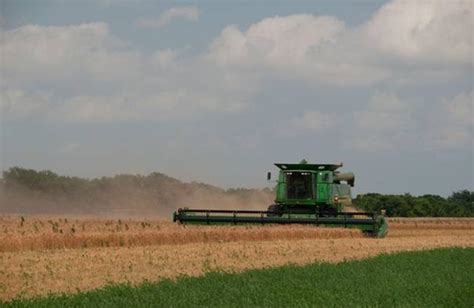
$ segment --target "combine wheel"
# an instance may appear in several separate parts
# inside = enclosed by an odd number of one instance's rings
[[[280,206],[276,204],[273,204],[269,206],[267,210],[269,213],[268,212],[267,217],[281,217],[283,213],[282,214],[282,210],[281,206]]]

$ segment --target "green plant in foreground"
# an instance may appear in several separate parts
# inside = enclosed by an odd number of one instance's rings
[[[249,271],[238,274],[217,272],[209,273],[202,277],[184,277],[175,281],[167,280],[156,283],[145,283],[137,287],[126,285],[117,285],[94,291],[72,295],[53,296],[31,300],[18,300],[5,304],[12,307],[94,307],[99,306],[111,307],[162,306],[166,307],[209,306],[242,307],[255,306],[278,307],[299,306],[343,306],[347,307],[362,306],[377,306],[390,307],[394,306],[427,307],[437,306],[452,307],[472,307],[474,303],[474,248],[452,248],[418,252],[407,252],[390,255],[383,255],[367,260],[345,262],[337,264],[313,264],[305,266],[287,266],[276,268]]]

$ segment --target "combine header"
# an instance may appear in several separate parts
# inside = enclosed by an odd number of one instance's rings
[[[336,171],[343,164],[309,164],[304,160],[297,164],[275,163],[280,170],[277,182],[275,204],[270,205],[266,211],[234,210],[180,209],[173,214],[173,220],[183,223],[213,224],[300,224],[323,225],[337,227],[355,227],[361,229],[364,233],[376,237],[384,237],[388,230],[384,215],[376,213],[356,212],[343,212],[344,207],[352,203],[350,187],[353,187],[355,178],[353,173],[343,173]],[[269,172],[266,179],[271,180],[271,173]]]

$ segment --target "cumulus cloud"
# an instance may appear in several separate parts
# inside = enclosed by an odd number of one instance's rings
[[[429,1],[423,0],[395,0],[382,7],[367,24],[366,28],[369,45],[379,50],[380,52],[394,56],[410,62],[410,64],[417,62],[434,62],[438,64],[473,63],[473,40],[474,18],[474,6],[472,1],[466,0],[452,0],[448,1],[438,0]]]
[[[392,78],[412,82],[422,76],[424,81],[444,79],[453,74],[453,65],[462,70],[462,64],[473,63],[473,6],[471,1],[423,1],[396,0],[384,6],[366,23],[359,27],[349,28],[340,20],[334,17],[310,15],[306,14],[267,18],[252,25],[243,32],[235,26],[226,27],[210,47],[209,58],[219,65],[231,68],[268,71],[272,74],[286,75],[310,81],[317,81],[343,85],[368,85]],[[447,66],[451,66],[449,71],[439,69]],[[399,70],[400,64],[404,66],[404,70]]]
[[[219,37],[214,42],[211,47],[211,53],[219,64],[233,64],[237,65],[246,64],[252,65],[262,63],[270,66],[283,67],[305,63],[309,53],[325,45],[333,43],[345,29],[344,23],[334,17],[305,15],[294,15],[283,17],[278,17],[267,18],[249,27],[248,31],[242,32],[235,26],[230,26],[224,29]]]
[[[53,27],[29,25],[1,32],[0,45],[2,52],[2,109],[7,110],[8,118],[24,118],[34,114],[52,119],[67,121],[115,121],[162,120],[220,112],[237,112],[254,102],[256,93],[261,90],[260,85],[273,78],[294,79],[305,86],[319,84],[368,86],[383,81],[402,80],[406,84],[430,79],[439,63],[443,63],[443,74],[452,74],[451,66],[469,62],[472,52],[472,7],[463,2],[412,1],[395,0],[381,8],[368,22],[357,28],[349,28],[340,20],[334,17],[305,14],[266,18],[241,31],[237,26],[227,26],[212,43],[205,57],[193,56],[183,59],[180,50],[165,49],[146,54],[141,53],[113,34],[105,22]],[[368,145],[361,141],[360,148],[368,148],[384,143],[383,138],[397,133],[396,126],[409,127],[413,121],[410,106],[394,95],[377,93],[364,110],[358,110],[353,119],[357,129],[372,136]],[[290,118],[291,129],[296,132],[321,131],[331,128],[333,115],[321,112],[316,105],[306,113]],[[176,7],[168,10],[153,21],[153,26],[163,26],[177,18],[194,21],[199,19],[199,10],[194,7]],[[409,63],[425,63],[414,70]]]
[[[247,30],[242,32],[235,26],[226,27],[214,41],[210,48],[208,59],[223,67],[253,70],[259,69],[269,70],[271,74],[288,74],[291,78],[295,76],[306,80],[316,80],[324,82],[340,84],[368,84],[383,78],[388,74],[381,69],[368,63],[363,63],[359,60],[360,54],[353,52],[345,53],[344,49],[349,46],[343,46],[349,42],[357,42],[353,38],[343,22],[335,17],[303,14],[268,18],[250,26]]]
[[[2,32],[0,47],[3,56],[1,69],[2,83],[2,112],[7,120],[23,119],[33,117],[40,119],[81,122],[159,120],[185,118],[191,115],[198,116],[206,113],[238,111],[246,105],[248,95],[256,88],[251,78],[232,72],[210,67],[205,62],[195,59],[185,61],[181,58],[182,50],[160,49],[147,56],[134,50],[111,33],[107,24],[102,23],[50,27],[46,26],[29,25]]]
[[[2,77],[6,83],[24,86],[30,83],[53,81],[57,83],[73,83],[83,80],[104,81],[114,81],[130,77],[131,73],[136,72],[139,65],[139,56],[137,52],[129,50],[122,41],[110,34],[108,25],[104,23],[91,23],[87,24],[64,26],[48,26],[28,25],[10,30],[1,31],[0,46],[2,53]]]
[[[183,6],[179,7],[173,7],[167,10],[161,14],[156,18],[142,18],[138,19],[136,23],[138,27],[155,28],[162,28],[170,23],[174,20],[182,20],[191,22],[195,22],[199,20],[200,12],[198,8],[194,6]]]

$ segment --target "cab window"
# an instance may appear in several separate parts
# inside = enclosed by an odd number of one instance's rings
[[[310,172],[286,172],[287,194],[287,199],[309,199],[313,198],[312,175]]]

